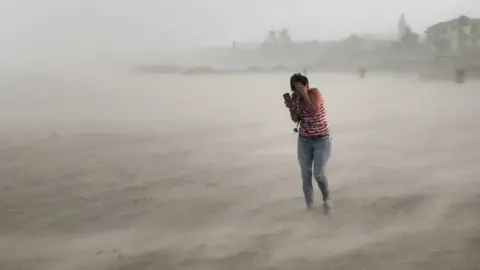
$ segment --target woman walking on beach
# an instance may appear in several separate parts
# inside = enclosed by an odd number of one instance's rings
[[[310,209],[313,205],[313,194],[312,175],[316,181],[322,194],[324,209],[328,210],[332,207],[330,196],[328,182],[325,172],[326,165],[331,153],[331,140],[326,115],[326,111],[323,98],[319,90],[315,88],[309,88],[308,78],[301,74],[294,74],[290,80],[290,85],[293,93],[291,102],[286,101],[285,103],[290,112],[291,120],[299,124],[298,149],[298,159],[301,171],[303,186],[303,190],[307,207]]]

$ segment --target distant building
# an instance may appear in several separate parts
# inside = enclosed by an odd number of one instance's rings
[[[463,48],[472,47],[479,47],[480,45],[479,39],[480,35],[479,31],[480,27],[480,19],[471,18],[464,16],[459,17],[448,21],[438,23],[427,28],[425,32],[427,44],[436,50],[441,53],[457,52]]]
[[[240,42],[234,41],[232,44],[231,48],[237,50],[252,50],[260,48],[261,44],[254,42]]]
[[[391,42],[390,40],[386,40],[376,39],[369,36],[371,35],[357,35],[353,34],[338,43],[336,49],[345,53],[362,52],[369,51],[373,51],[387,47]]]

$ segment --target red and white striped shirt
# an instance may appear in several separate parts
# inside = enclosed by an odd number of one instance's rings
[[[324,104],[323,99],[315,116],[312,116],[304,104],[304,108],[300,108],[299,104],[297,104],[297,108],[299,108],[299,115],[300,119],[299,124],[299,132],[300,136],[308,137],[311,136],[322,136],[329,135],[329,129],[326,116],[326,110]]]

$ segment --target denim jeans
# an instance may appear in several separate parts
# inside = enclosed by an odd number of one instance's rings
[[[331,140],[330,135],[313,140],[308,139],[301,137],[298,138],[298,160],[300,165],[303,185],[303,190],[307,207],[311,208],[313,202],[312,170],[313,172],[313,177],[317,182],[321,192],[324,201],[329,199],[329,192],[328,181],[325,172],[326,165],[331,153]]]

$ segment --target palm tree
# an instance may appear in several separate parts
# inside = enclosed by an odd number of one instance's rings
[[[267,42],[272,45],[278,43],[278,36],[276,31],[274,30],[270,30],[268,33]]]
[[[285,28],[284,28],[280,30],[278,34],[279,38],[279,42],[283,45],[289,45],[293,42],[292,41],[289,30]]]

